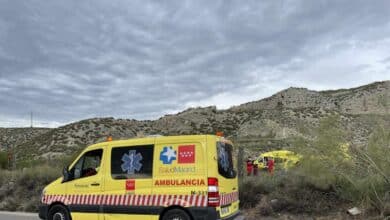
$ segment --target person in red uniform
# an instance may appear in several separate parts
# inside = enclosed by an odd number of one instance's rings
[[[268,171],[271,176],[273,175],[274,166],[274,162],[273,158],[269,158],[268,161]]]
[[[253,162],[253,175],[256,176],[257,176],[258,172],[258,166],[259,164],[258,159],[255,159]]]
[[[247,175],[250,176],[252,172],[253,168],[253,161],[251,157],[248,157],[247,162],[246,160],[247,171]]]

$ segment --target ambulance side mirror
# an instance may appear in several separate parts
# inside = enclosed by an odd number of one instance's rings
[[[235,178],[237,175],[237,171],[232,169],[230,172],[230,176],[233,178]]]

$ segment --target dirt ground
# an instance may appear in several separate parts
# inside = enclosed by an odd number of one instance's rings
[[[383,220],[383,217],[365,216],[366,215],[351,216],[345,212],[337,211],[339,212],[310,215],[308,214],[299,214],[279,213],[275,213],[269,216],[263,216],[258,213],[256,209],[252,209],[250,210],[243,210],[244,216],[245,214],[246,220],[260,220],[258,219],[265,220]],[[390,220],[390,218],[389,218],[385,220]]]
[[[260,220],[258,219],[265,220],[379,220],[384,218],[376,217],[370,217],[361,215],[359,216],[351,216],[346,213],[339,212],[320,215],[297,214],[291,214],[283,213],[285,214],[277,213],[270,216],[262,216],[252,212],[245,213],[245,211],[244,210],[245,219],[248,220]]]

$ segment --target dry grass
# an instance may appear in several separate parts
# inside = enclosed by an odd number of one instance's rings
[[[21,211],[30,211],[32,212],[37,211],[37,207],[39,204],[40,195],[43,189],[46,185],[60,176],[61,176],[61,171],[57,168],[49,166],[41,166],[43,165],[32,168],[14,171],[10,171],[0,170],[1,173],[0,178],[0,210]]]
[[[332,188],[324,189],[315,185],[308,179],[301,175],[299,170],[296,170],[288,172],[276,172],[274,176],[270,176],[266,173],[261,173],[261,176],[255,177],[245,178],[240,187],[240,201],[242,209],[247,209],[254,208],[259,209],[259,214],[263,215],[282,212],[297,213],[324,213],[336,208],[345,202],[339,198],[335,191]],[[271,212],[269,207],[271,207]]]

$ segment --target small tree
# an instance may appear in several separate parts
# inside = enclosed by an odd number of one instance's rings
[[[366,149],[357,149],[355,161],[356,161],[356,165],[355,169],[358,175],[353,176],[350,174],[350,179],[354,180],[355,191],[354,196],[365,202],[369,206],[373,207],[379,211],[383,212],[386,205],[390,204],[390,197],[389,199],[390,188],[390,130],[383,125],[379,125],[372,134]]]
[[[297,152],[303,155],[303,158],[301,162],[301,168],[307,179],[318,187],[323,188],[335,188],[336,183],[339,178],[343,178],[353,163],[348,159],[349,153],[347,141],[347,134],[344,129],[339,115],[332,115],[322,119],[318,128],[315,132],[316,136],[314,140],[306,141],[301,138],[297,139],[295,144]]]

